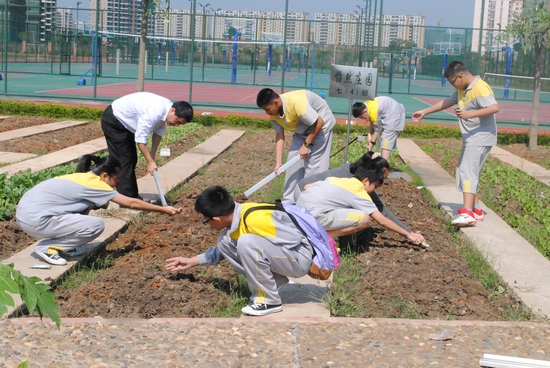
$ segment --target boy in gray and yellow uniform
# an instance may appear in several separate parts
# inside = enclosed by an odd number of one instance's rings
[[[458,210],[458,215],[450,223],[456,226],[472,226],[485,218],[483,212],[479,205],[479,197],[478,190],[481,173],[484,163],[491,149],[497,142],[497,130],[495,114],[500,110],[491,87],[479,77],[469,73],[464,64],[458,61],[454,61],[447,66],[444,72],[444,76],[456,90],[450,97],[427,108],[413,113],[413,120],[418,123],[425,115],[455,106],[455,111],[459,119],[460,128],[462,135],[463,145],[456,171],[457,189],[463,193],[463,207]]]
[[[242,309],[242,313],[259,316],[282,311],[282,302],[278,292],[289,282],[288,277],[301,277],[307,274],[312,263],[313,251],[308,241],[294,224],[286,212],[274,210],[261,210],[251,211],[246,218],[246,224],[243,218],[249,209],[263,205],[258,203],[236,203],[224,187],[214,186],[204,190],[196,199],[195,210],[205,216],[204,223],[217,230],[223,230],[217,241],[217,247],[209,249],[204,253],[191,258],[179,257],[168,259],[165,266],[167,270],[174,272],[205,264],[217,264],[224,258],[241,274],[246,277],[251,294],[250,304]]]
[[[276,133],[276,164],[273,172],[277,172],[282,163],[285,135],[284,130],[293,132],[292,142],[288,155],[288,160],[299,154],[303,160],[287,169],[285,179],[284,191],[282,199],[283,202],[294,202],[294,189],[298,182],[305,177],[325,171],[329,168],[332,139],[332,131],[336,120],[326,101],[315,93],[305,90],[292,91],[279,95],[271,89],[265,87],[257,94],[257,105],[265,111],[270,117],[271,123]]]
[[[325,180],[306,186],[304,191],[299,196],[296,204],[306,208],[319,222],[331,237],[345,236],[359,232],[369,226],[371,217],[382,226],[404,236],[414,244],[421,244],[426,241],[421,234],[413,233],[402,228],[382,214],[373,202],[369,194],[374,191],[376,187],[382,184],[384,179],[381,169],[372,170],[359,166],[352,178],[342,178],[330,177]]]
[[[365,119],[370,122],[368,138],[368,151],[371,151],[380,138],[380,149],[383,158],[389,160],[391,152],[396,146],[398,135],[404,130],[405,120],[405,111],[404,106],[397,101],[390,97],[385,96],[381,96],[367,101],[354,103],[352,107],[352,113],[355,118],[360,118]]]

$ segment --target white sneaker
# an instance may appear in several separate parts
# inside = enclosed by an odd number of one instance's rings
[[[458,210],[458,215],[451,222],[451,224],[458,227],[465,226],[474,226],[477,222],[472,211],[467,209],[468,208],[462,208]]]
[[[242,313],[249,315],[258,316],[262,316],[267,315],[272,313],[281,312],[283,308],[282,309],[282,304],[276,305],[254,303],[242,308]]]
[[[35,253],[47,262],[54,265],[65,265],[68,263],[65,259],[60,257],[57,251],[58,250],[49,250],[50,252],[54,252],[56,253],[48,254],[35,250]]]

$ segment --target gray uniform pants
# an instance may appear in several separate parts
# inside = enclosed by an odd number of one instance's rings
[[[300,161],[286,170],[284,193],[281,201],[286,202],[295,203],[294,196],[294,191],[299,181],[306,177],[320,173],[328,170],[330,162],[330,157],[332,141],[332,130],[326,135],[321,131],[313,141],[310,150],[310,154],[305,159]],[[299,135],[294,134],[292,140],[291,146],[287,158],[292,159],[305,142],[305,138]]]
[[[251,234],[246,234],[239,237],[236,248],[233,242],[218,241],[218,248],[224,257],[239,273],[246,277],[249,288],[252,294],[250,299],[252,303],[271,304],[282,304],[278,291],[278,287],[283,285],[288,281],[288,277],[301,277],[307,274],[310,268],[312,256],[309,245],[299,245],[290,250],[274,244],[262,236]]]
[[[58,216],[53,216],[44,226],[40,227],[27,224],[19,220],[17,222],[21,229],[26,233],[34,237],[43,238],[37,245],[36,250],[46,253],[49,247],[61,248],[67,251],[71,250],[88,243],[92,241],[102,234],[105,228],[105,223],[101,218],[93,216],[78,214],[66,214]]]

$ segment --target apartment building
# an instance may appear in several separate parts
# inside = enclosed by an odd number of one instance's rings
[[[504,42],[495,37],[510,24],[517,15],[521,14],[523,6],[523,0],[475,0],[474,16],[472,28],[474,28],[471,48],[473,52],[477,52],[481,44],[481,52],[498,50],[502,47]],[[479,29],[483,29],[482,35]]]
[[[148,33],[152,36],[172,38],[191,39],[191,27],[192,13],[191,9],[170,9],[168,13],[166,9],[158,7],[155,12],[155,19],[153,27],[153,31]],[[195,32],[194,37],[200,40],[203,36],[203,29],[205,39],[209,39],[209,32],[210,26],[207,9],[203,14],[203,9],[197,9],[195,20]],[[205,26],[203,27],[203,21]]]
[[[55,26],[58,32],[58,33],[71,34],[76,34],[77,27],[73,13],[72,9],[62,8],[64,9],[56,9],[55,20]]]

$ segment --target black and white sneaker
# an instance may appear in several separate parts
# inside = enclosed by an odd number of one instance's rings
[[[282,304],[274,305],[254,303],[242,308],[242,313],[249,315],[258,316],[262,316],[274,313],[283,311]]]
[[[47,254],[40,251],[35,250],[35,253],[47,262],[54,265],[66,265],[67,261],[63,258],[60,257],[57,251],[56,250],[54,254],[53,251],[49,251],[53,253],[51,254]]]

